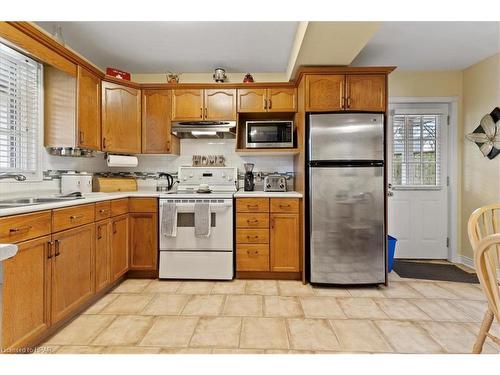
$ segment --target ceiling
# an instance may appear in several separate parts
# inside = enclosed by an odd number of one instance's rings
[[[61,25],[63,37],[66,44],[101,68],[112,67],[135,73],[191,72],[206,72],[220,66],[228,72],[284,72],[287,68],[291,50],[297,30],[298,22],[35,22],[52,35],[55,25]]]
[[[353,61],[352,65],[357,66],[382,65],[395,65],[400,70],[461,70],[500,51],[500,22],[384,22]]]

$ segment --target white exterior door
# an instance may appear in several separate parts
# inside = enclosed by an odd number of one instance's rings
[[[388,233],[398,239],[395,258],[424,259],[448,259],[448,209],[447,164],[448,106],[441,104],[393,104],[390,109],[388,140],[388,180],[390,184],[388,203]]]

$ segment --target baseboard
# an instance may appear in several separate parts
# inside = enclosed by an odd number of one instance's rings
[[[459,255],[458,258],[458,262],[456,263],[462,264],[473,269],[475,269],[474,260],[471,258],[467,257],[463,255]]]

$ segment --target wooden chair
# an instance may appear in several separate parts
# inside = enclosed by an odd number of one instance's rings
[[[488,301],[488,309],[485,314],[475,343],[473,347],[473,353],[481,353],[486,337],[490,337],[494,342],[500,345],[500,339],[489,333],[494,317],[500,324],[500,286],[497,271],[500,267],[499,259],[500,257],[500,203],[479,208],[473,212],[469,219],[468,226],[468,233],[470,242],[474,252],[474,259],[477,275]]]

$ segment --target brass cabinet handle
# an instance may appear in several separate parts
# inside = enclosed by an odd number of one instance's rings
[[[271,109],[272,107],[272,100],[270,99],[268,99],[268,108],[266,109]]]
[[[100,214],[104,214],[107,213],[108,210],[106,209],[100,209],[99,212]]]
[[[253,208],[257,208],[260,207],[256,204],[250,205],[252,204],[247,204],[247,208],[250,208],[248,209]]]
[[[207,106],[206,108],[205,106],[204,112],[205,120],[207,118],[208,114]]]
[[[113,222],[113,233],[116,234],[117,233],[117,229],[116,222]]]
[[[106,149],[107,145],[106,147],[106,138],[103,138],[102,141],[102,148],[105,149]]]
[[[280,204],[279,207],[281,208],[285,208],[290,207],[290,204]]]
[[[264,109],[265,109],[269,108],[267,106],[267,99],[264,99]]]
[[[247,239],[249,239],[249,240],[253,238],[254,239],[256,240],[260,237],[258,235],[254,235],[254,236],[247,235]]]
[[[252,250],[247,250],[247,255],[257,255],[259,254],[258,250],[250,251]]]
[[[47,258],[50,259],[52,258],[52,243],[53,242],[49,241],[47,243],[47,254],[48,252]]]
[[[98,225],[100,226],[97,226],[97,237],[98,241],[100,239],[102,239],[102,226]]]
[[[70,220],[77,220],[83,218],[84,215],[71,215],[70,218]]]
[[[166,151],[169,152],[170,150],[170,145],[171,143],[168,139],[166,142]]]
[[[351,99],[349,96],[347,99],[347,108],[350,108],[351,104]]]
[[[32,226],[28,225],[29,226],[25,226],[16,228],[10,228],[9,231],[10,233],[14,233],[19,234],[19,233],[28,232],[30,229],[31,231]]]
[[[55,257],[59,256],[60,254],[60,242],[59,240],[55,240]]]
[[[271,229],[274,229],[275,223],[275,219],[273,218],[271,218]]]
[[[84,133],[83,131],[79,131],[80,144],[83,144],[84,142]]]
[[[203,109],[204,108],[200,107],[200,118],[203,118]]]
[[[254,219],[247,219],[247,223],[253,223],[257,224],[259,221],[260,220]]]

